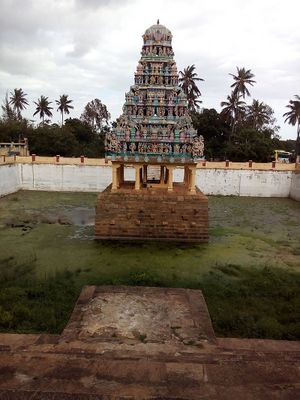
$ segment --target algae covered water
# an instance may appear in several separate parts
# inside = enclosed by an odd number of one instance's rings
[[[93,224],[97,194],[89,193],[19,192],[0,199],[0,330],[5,331],[37,331],[58,332],[62,330],[70,314],[81,288],[85,284],[123,284],[198,288],[203,290],[217,335],[249,337],[300,338],[300,323],[297,315],[300,305],[300,204],[290,199],[209,197],[210,229],[210,243],[205,245],[183,246],[164,244],[133,244],[101,243],[93,241]]]

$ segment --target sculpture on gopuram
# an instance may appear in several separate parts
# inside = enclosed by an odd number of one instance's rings
[[[191,117],[188,112],[186,95],[178,85],[178,74],[172,46],[172,33],[164,26],[158,23],[146,30],[143,36],[143,44],[140,60],[137,67],[134,84],[126,95],[122,114],[117,120],[117,125],[106,137],[106,156],[111,157],[111,161],[131,161],[142,162],[146,159],[150,162],[192,163],[202,158],[204,148],[203,137],[198,135],[192,125]]]

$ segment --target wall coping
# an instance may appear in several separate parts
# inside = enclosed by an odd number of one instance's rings
[[[51,157],[35,156],[34,162],[32,156],[25,157],[19,156],[2,157],[0,159],[0,165],[15,164],[39,164],[62,165],[100,166],[111,167],[111,162],[103,158],[71,157],[59,157],[59,159],[55,156]],[[210,169],[233,170],[250,170],[273,171],[296,171],[300,170],[300,164],[294,164],[276,163],[272,162],[268,163],[260,163],[252,162],[252,166],[250,166],[250,162],[232,162],[224,161],[218,162],[202,161],[197,164],[197,169]]]

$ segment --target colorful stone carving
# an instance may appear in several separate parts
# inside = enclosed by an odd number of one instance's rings
[[[117,126],[106,135],[106,155],[111,156],[115,159],[122,160],[130,158],[136,159],[140,154],[150,157],[150,161],[159,161],[163,155],[164,161],[172,158],[172,162],[183,158],[187,162],[195,162],[203,156],[204,144],[202,136],[198,136],[192,125],[192,121],[187,108],[187,100],[185,94],[178,85],[178,76],[177,67],[173,57],[174,53],[172,47],[172,34],[167,28],[160,24],[156,24],[147,29],[143,37],[144,42],[139,63],[135,75],[135,85],[131,86],[129,91],[125,96],[125,104],[123,108],[123,113],[117,120]]]

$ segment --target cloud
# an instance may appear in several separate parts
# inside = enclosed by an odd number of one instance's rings
[[[126,1],[128,0],[75,0],[76,3],[79,7],[86,8],[96,9],[100,7],[104,7],[121,5],[128,2]]]
[[[72,57],[75,58],[81,58],[88,54],[93,48],[94,44],[89,37],[88,37],[84,34],[83,33],[81,37],[76,35],[74,39],[73,38],[72,50],[66,52],[66,56]]]
[[[62,93],[68,94],[75,102],[71,116],[79,116],[85,104],[96,96],[106,103],[114,119],[121,113],[125,93],[133,83],[134,73],[140,54],[143,33],[148,27],[156,22],[157,18],[172,31],[175,56],[179,70],[194,63],[198,73],[205,81],[200,83],[203,106],[220,109],[220,103],[229,94],[231,81],[230,72],[235,72],[236,66],[249,68],[254,72],[257,83],[251,90],[252,96],[266,102],[275,110],[276,116],[282,128],[281,133],[283,137],[295,138],[295,129],[283,123],[282,115],[289,100],[300,89],[300,32],[298,25],[300,6],[297,0],[291,0],[287,5],[278,0],[271,0],[244,2],[237,0],[201,2],[197,0],[189,0],[184,3],[179,0],[152,1],[140,0],[45,0],[0,0],[0,102],[5,96],[5,92],[21,86],[28,95],[31,105],[24,114],[31,118],[34,110],[32,102],[43,94],[54,100]]]

